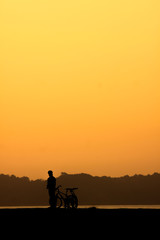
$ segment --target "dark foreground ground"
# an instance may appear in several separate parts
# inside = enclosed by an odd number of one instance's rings
[[[34,208],[36,209],[30,208],[31,209],[25,208],[27,209],[0,209],[1,231],[5,231],[6,237],[9,233],[12,237],[20,235],[21,239],[26,238],[28,239],[32,237],[37,239],[41,237],[42,239],[52,238],[50,239],[59,238],[68,238],[74,239],[79,238],[90,239],[94,237],[98,236],[98,239],[106,238],[107,239],[118,239],[121,237],[128,239],[139,239],[147,237],[151,239],[155,239],[159,238],[160,226],[160,209],[98,209],[94,208],[82,209],[66,209]]]

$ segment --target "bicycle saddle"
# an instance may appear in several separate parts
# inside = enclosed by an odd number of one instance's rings
[[[66,188],[66,190],[70,190],[70,191],[78,189],[79,188]]]

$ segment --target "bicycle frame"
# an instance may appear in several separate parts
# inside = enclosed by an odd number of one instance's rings
[[[77,209],[78,203],[78,199],[75,193],[74,192],[75,189],[78,189],[76,188],[66,188],[66,192],[65,193],[59,190],[59,188],[62,186],[60,185],[56,188],[57,194],[56,192],[56,196],[57,200],[59,198],[61,201],[61,205],[63,202],[64,207],[66,208],[70,208],[70,206],[74,207],[74,205]]]
[[[68,197],[67,193],[65,193],[59,190],[59,188],[62,186],[58,186],[56,190],[57,190],[56,197],[58,196],[63,202],[64,203],[64,207],[66,207],[67,203]]]

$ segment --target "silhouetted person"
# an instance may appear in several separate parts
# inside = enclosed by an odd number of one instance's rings
[[[48,172],[49,178],[47,180],[47,187],[49,194],[49,202],[50,206],[55,208],[56,206],[55,192],[56,188],[56,179],[53,175],[53,173],[50,169]]]

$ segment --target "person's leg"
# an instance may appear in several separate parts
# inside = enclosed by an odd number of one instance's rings
[[[54,191],[50,191],[50,201],[49,202],[51,207],[55,208],[56,207],[56,203],[55,192]]]
[[[53,201],[55,209],[56,207],[56,198],[55,191],[53,195]]]

